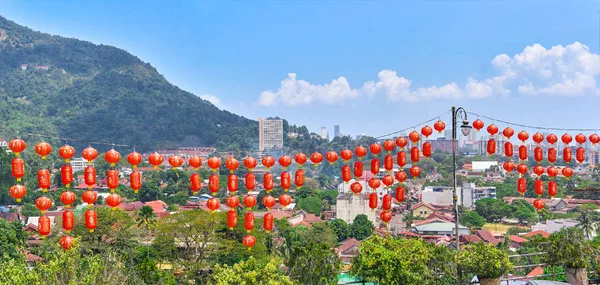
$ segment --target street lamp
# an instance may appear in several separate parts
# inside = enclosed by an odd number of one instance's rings
[[[459,234],[459,212],[457,191],[456,174],[456,161],[457,145],[456,141],[457,137],[457,127],[459,118],[462,120],[461,129],[462,134],[465,136],[469,135],[472,127],[470,126],[467,113],[465,109],[461,107],[457,108],[453,106],[451,110],[452,112],[452,144],[453,166],[453,201],[455,213],[455,237],[456,247],[457,253],[460,249]],[[460,285],[462,281],[461,278],[461,270],[459,266],[457,269],[457,278]],[[463,195],[461,190],[461,201],[463,201]]]

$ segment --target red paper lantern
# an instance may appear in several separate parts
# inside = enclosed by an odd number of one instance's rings
[[[472,123],[473,127],[474,128],[475,128],[478,133],[484,126],[484,122],[479,119],[477,119]]]
[[[278,199],[279,204],[282,205],[284,209],[288,207],[287,206],[291,204],[291,197],[289,195],[285,194],[281,194]]]
[[[398,137],[396,140],[396,144],[402,151],[408,144],[408,140],[404,137]]]
[[[73,157],[75,153],[75,149],[71,146],[69,145],[65,145],[61,147],[58,152],[60,157],[61,156],[64,159],[66,163],[69,163],[71,158]]]
[[[526,161],[527,160],[528,154],[527,146],[523,145],[522,145],[520,146],[519,147],[519,157],[522,162]]]
[[[274,183],[274,177],[272,173],[265,173],[263,177],[263,181],[264,187],[267,193],[268,193],[273,189]]]
[[[97,200],[98,195],[97,194],[96,192],[91,190],[86,190],[88,191],[83,192],[82,196],[82,200],[86,203],[91,207]]]
[[[366,148],[362,146],[359,146],[355,148],[355,154],[357,155],[358,159],[358,160],[362,160],[362,159],[367,153],[367,152]]]
[[[38,197],[35,202],[35,206],[39,209],[42,215],[49,209],[52,207],[52,200],[47,197],[43,196],[39,197]]]
[[[583,145],[586,141],[587,139],[585,135],[581,133],[580,133],[575,136],[575,140],[578,144]]]
[[[541,176],[545,171],[544,167],[539,165],[537,165],[533,167],[533,171],[535,175],[536,174],[538,177],[542,177]]]
[[[42,237],[42,239],[45,239],[47,235],[49,235],[51,231],[51,222],[49,217],[45,216],[41,216],[38,220],[38,232]]]
[[[522,176],[524,175],[528,172],[528,168],[526,164],[520,164],[518,165],[517,166],[517,170],[520,174]]]
[[[395,193],[395,197],[397,201],[399,204],[403,202],[405,198],[405,190],[402,186],[398,186],[396,189]]]
[[[532,139],[535,143],[540,144],[544,141],[544,137],[542,133],[536,132],[532,137]]]
[[[251,172],[253,168],[255,168],[257,165],[257,160],[253,157],[247,156],[243,161],[245,167]]]
[[[493,136],[497,134],[499,130],[497,126],[494,124],[492,124],[487,127],[487,129],[488,133],[492,136]]]
[[[110,191],[112,194],[117,187],[118,189],[119,181],[119,174],[117,170],[112,169],[107,171],[107,176],[106,181],[107,185],[110,190]]]
[[[311,162],[313,163],[315,167],[319,165],[323,160],[323,155],[321,153],[315,152],[311,154],[310,157]]]
[[[552,164],[554,164],[557,159],[557,150],[554,148],[549,148],[548,151],[547,157],[548,161]]]
[[[511,139],[511,138],[514,134],[514,130],[512,128],[508,127],[507,127],[502,131],[504,132],[502,132],[505,138],[509,140]]]
[[[270,213],[266,213],[263,218],[263,228],[265,229],[266,233],[270,233],[273,228],[274,218],[273,214]]]
[[[341,172],[342,180],[346,183],[348,183],[351,179],[351,171],[350,166],[346,165],[344,165],[343,167],[342,165]]]
[[[257,201],[256,196],[252,195],[247,195],[243,198],[243,202],[246,207],[250,210],[256,205]]]
[[[383,145],[384,149],[388,152],[388,154],[392,152],[393,151],[395,147],[395,143],[394,142],[390,140],[386,140]]]
[[[273,157],[269,156],[265,156],[264,158],[263,156],[261,163],[262,161],[263,166],[265,166],[267,171],[269,171],[272,166],[274,166],[275,162],[275,159]]]
[[[489,139],[487,143],[487,151],[489,155],[490,156],[491,156],[495,153],[496,149],[496,141],[493,139]]]
[[[253,213],[251,212],[247,212],[244,217],[244,227],[248,233],[253,229],[254,229],[254,224],[255,218]]]
[[[262,200],[263,205],[269,210],[274,206],[276,202],[275,198],[269,195],[265,196],[264,196]]]
[[[281,187],[283,188],[284,192],[287,192],[288,190],[291,186],[291,175],[287,172],[285,171],[281,173],[280,180]]]
[[[88,164],[92,164],[92,161],[96,159],[98,155],[98,153],[96,149],[90,146],[89,146],[82,151],[82,157],[88,161]]]
[[[427,138],[433,133],[432,128],[427,125],[425,126],[421,129],[421,134]]]
[[[354,194],[354,196],[356,196],[360,193],[362,192],[362,186],[359,182],[355,182],[351,184],[350,189]]]
[[[15,177],[17,182],[20,182],[25,173],[24,166],[24,161],[20,157],[16,157],[11,160],[11,172],[13,176],[14,177]]]
[[[9,149],[18,157],[22,151],[24,151],[26,147],[26,143],[22,139],[18,138],[11,140],[8,144]]]
[[[94,232],[94,231],[97,226],[97,212],[94,210],[87,210],[85,213],[85,224],[90,233]]]
[[[245,186],[248,191],[251,192],[255,189],[256,185],[256,181],[255,174],[250,172],[245,175]],[[273,174],[268,172],[264,174],[265,178],[264,177],[265,182],[264,184],[266,190],[268,186],[271,188],[267,189],[270,191],[272,189],[273,185]],[[270,177],[270,185],[268,179],[268,178],[265,177]]]
[[[139,153],[135,151],[132,151],[134,152],[129,153],[127,157],[129,164],[131,164],[134,169],[138,167],[136,166],[142,162],[142,155]]]
[[[540,164],[543,159],[543,152],[542,148],[538,146],[534,148],[534,159]]]
[[[571,168],[567,167],[564,167],[562,170],[562,175],[566,177],[567,180],[569,180],[571,176],[572,176],[574,172]]]
[[[356,181],[357,180],[363,175],[364,169],[364,165],[362,161],[355,161],[353,169],[353,173],[355,177]]]
[[[444,130],[446,125],[445,124],[443,121],[439,120],[435,123],[434,124],[434,129],[439,133],[437,134],[441,134],[443,130]]]
[[[226,200],[226,205],[232,209],[233,210],[237,208],[240,204],[240,201],[238,197],[236,196],[228,196]],[[263,200],[264,202],[264,199]]]
[[[396,173],[395,177],[397,181],[401,184],[407,179],[407,174],[405,173],[406,172],[400,171]]]
[[[549,176],[553,179],[558,175],[558,169],[556,167],[552,166],[551,166],[549,167],[548,167],[546,171]]]
[[[213,173],[217,172],[217,170],[220,166],[221,161],[220,158],[216,157],[212,157],[208,159],[208,164],[210,168],[211,168]]]
[[[583,147],[580,147],[576,149],[576,159],[580,165],[581,164],[584,162],[585,158],[585,152]]]
[[[543,181],[539,180],[535,180],[534,187],[534,189],[536,193],[540,198],[543,193],[544,189],[544,186]]]
[[[420,134],[418,132],[414,131],[413,130],[410,134],[409,132],[409,137],[410,141],[412,141],[414,145],[415,144],[420,140]]]
[[[188,163],[193,169],[197,171],[202,165],[203,161],[201,157],[197,156],[193,156],[188,159]]]
[[[70,188],[70,185],[73,181],[73,170],[71,165],[70,164],[66,164],[61,167],[61,182],[66,188]]]
[[[216,213],[214,212],[220,208],[220,200],[217,198],[210,198],[207,202],[207,206],[211,211],[211,213]]]
[[[332,151],[328,151],[326,154],[326,159],[329,161],[330,165],[333,165],[334,163],[338,158],[338,154],[336,152]]]
[[[97,178],[96,174],[96,170],[95,167],[90,165],[91,166],[87,166],[84,171],[84,181],[85,183],[88,187],[88,189],[92,189],[93,187],[96,183]]]
[[[418,147],[415,146],[411,148],[411,160],[413,163],[413,164],[418,162],[420,157],[420,151]]]
[[[552,181],[548,182],[548,193],[552,199],[553,198],[557,195],[557,183],[555,181]]]
[[[35,146],[35,152],[39,155],[40,155],[42,160],[45,160],[48,154],[49,155],[51,153],[52,149],[51,145],[43,141],[42,141]]]
[[[27,194],[27,188],[25,188],[25,186],[18,184],[10,187],[10,188],[8,191],[11,197],[15,198],[18,204],[19,203],[21,202],[21,198],[25,197],[25,194]]]
[[[239,161],[236,159],[232,157],[229,157],[226,161],[226,166],[229,170],[231,174],[239,167]]]
[[[569,147],[565,147],[563,150],[563,159],[567,165],[568,164],[571,162],[572,158],[572,149]]]
[[[148,162],[153,166],[155,170],[159,168],[159,164],[160,165],[163,163],[164,159],[162,155],[156,152],[153,153],[148,156]]]
[[[74,240],[71,236],[63,236],[59,241],[59,245],[65,250],[69,250],[73,246]]]
[[[525,131],[520,131],[517,136],[519,137],[517,138],[523,142],[521,143],[525,143],[525,141],[529,138],[529,134]]]
[[[201,189],[201,176],[197,173],[192,173],[190,176],[190,189],[194,194],[198,193]],[[136,192],[137,194],[137,191]]]
[[[239,185],[238,176],[234,174],[229,174],[228,177],[227,186],[228,184],[228,191],[232,194],[238,190],[239,189]]]
[[[374,191],[381,186],[381,182],[378,178],[374,177],[372,177],[368,182],[369,187]]]
[[[387,173],[389,173],[393,170],[394,160],[392,156],[390,155],[386,155],[384,158],[384,168],[385,168]]]
[[[227,224],[230,230],[234,230],[233,229],[237,224],[237,212],[234,210],[230,210],[227,214]]]
[[[121,197],[117,194],[113,193],[113,194],[108,195],[106,199],[106,204],[112,208],[112,210],[116,210],[116,208],[121,202]]]
[[[553,133],[549,134],[546,138],[546,140],[550,145],[554,145],[558,140],[558,137],[554,134]]]
[[[64,230],[68,233],[74,228],[75,217],[72,211],[63,211],[62,216],[62,226]]]
[[[534,206],[538,211],[538,212],[542,212],[541,211],[545,206],[545,202],[541,199],[536,199],[533,204]]]
[[[67,207],[65,208],[70,208],[71,206],[71,204],[75,203],[76,199],[76,194],[70,191],[66,191],[66,192],[61,193],[60,197],[60,201]]]
[[[135,193],[137,194],[141,188],[142,186],[141,177],[141,173],[138,171],[133,171],[130,175],[130,186],[134,192]]]
[[[429,142],[424,142],[426,143],[423,143],[422,147],[423,157],[424,155],[427,159],[431,156],[432,152],[432,144]]]
[[[121,157],[120,153],[117,151],[113,149],[111,149],[105,153],[105,160],[110,163],[110,166],[113,167],[120,161]]]
[[[256,238],[255,237],[251,235],[246,235],[242,240],[243,244],[248,248],[249,251],[254,246],[256,242]]]
[[[302,167],[302,165],[307,161],[307,157],[304,153],[300,152],[296,154],[294,158],[295,162],[300,166],[298,167]]]
[[[410,173],[413,177],[413,179],[417,179],[420,175],[421,174],[421,170],[420,167],[416,166],[413,165],[410,169]]]
[[[383,211],[380,215],[380,219],[386,224],[392,219],[392,214],[390,212]]]
[[[372,153],[376,156],[380,153],[382,149],[381,145],[378,144],[378,143],[374,143],[370,145],[370,149],[371,153]]]
[[[370,170],[373,175],[377,175],[379,173],[380,169],[380,163],[379,159],[375,158],[373,160],[372,158],[370,165],[371,165]]]
[[[212,196],[216,196],[216,194],[219,190],[220,186],[219,175],[212,173],[209,177],[209,181],[208,186],[210,193],[211,191]]]
[[[407,161],[406,160],[406,153],[402,151],[397,153],[397,164],[402,168],[406,165]]]
[[[600,142],[600,136],[598,136],[598,135],[594,133],[589,136],[589,141],[593,144],[591,145],[595,145]]]
[[[172,167],[175,170],[182,165],[183,165],[183,158],[177,155],[172,155],[174,156],[170,156],[168,160],[169,163]]]
[[[292,161],[291,157],[284,155],[285,156],[281,156],[278,161],[279,161],[279,163],[283,168],[283,170],[286,170],[289,165],[291,165]]]
[[[382,203],[382,209],[385,211],[390,211],[392,207],[392,201],[393,199],[391,195],[390,194],[386,194],[383,196]]]
[[[570,134],[566,133],[561,136],[561,141],[568,146],[572,141],[572,136]]]
[[[388,174],[389,175],[386,175],[381,179],[382,183],[387,187],[385,188],[390,188],[391,184],[392,186],[394,182],[394,178],[393,176]]]
[[[504,162],[503,167],[508,173],[512,173],[511,172],[514,168],[515,166],[513,162],[511,161],[506,161],[508,162]]]
[[[513,144],[510,142],[505,142],[504,146],[504,150],[505,156],[509,158],[513,156],[514,155],[513,148]]]
[[[520,195],[524,195],[525,191],[526,193],[527,187],[526,182],[526,178],[522,177],[518,179],[517,188],[518,192],[522,194]]]
[[[295,172],[294,179],[295,184],[297,188],[298,189],[303,186],[304,182],[305,174],[304,170],[301,169],[297,169]]]
[[[47,192],[48,189],[51,185],[50,173],[49,170],[45,169],[40,169],[37,174],[37,177],[38,185],[42,190],[42,192]]]
[[[369,206],[373,212],[377,207],[378,201],[378,198],[377,193],[372,193],[370,194],[369,195]]]

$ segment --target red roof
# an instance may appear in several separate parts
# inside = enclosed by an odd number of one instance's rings
[[[530,277],[534,277],[540,275],[542,275],[544,273],[544,269],[541,267],[536,267],[530,272],[525,276]]]
[[[337,253],[344,252],[351,248],[355,246],[359,246],[360,244],[361,243],[357,240],[353,238],[350,238],[343,241],[341,245],[335,248],[335,250]]]
[[[475,233],[476,235],[480,237],[483,241],[491,243],[496,246],[499,242],[499,240],[495,238],[491,232],[487,230],[477,230]]]
[[[30,262],[37,262],[45,260],[41,257],[30,253],[27,253],[26,256],[27,261]]]
[[[513,235],[511,235],[510,238],[511,241],[517,243],[521,244],[527,241],[527,240],[519,236]]]
[[[304,221],[308,223],[313,223],[322,222],[322,220],[317,216],[313,214],[306,214],[305,218],[304,216]]]
[[[469,235],[464,234],[462,235],[460,235],[460,240],[464,242],[472,243],[476,242],[480,242],[481,240],[477,235],[473,234],[467,234]]]
[[[546,232],[542,230],[536,230],[523,235],[523,237],[528,237],[526,238],[532,237],[537,235],[541,235],[542,237],[547,238],[549,237],[549,233]]]
[[[302,221],[298,223],[292,225],[292,227],[300,226],[304,226],[309,228],[313,226],[309,223],[305,221]]]
[[[432,210],[433,211],[435,211],[435,209],[432,205],[422,202],[419,203],[411,207],[411,211],[412,210],[416,209],[422,206],[424,206]]]
[[[144,205],[149,206],[153,208],[154,213],[158,213],[165,212],[167,211],[168,205],[164,202],[160,200],[156,200],[154,201],[150,201],[145,203]]]
[[[135,202],[126,203],[122,203],[117,206],[117,208],[127,211],[136,211],[140,210],[143,206],[144,205],[143,203],[139,201],[135,201]]]

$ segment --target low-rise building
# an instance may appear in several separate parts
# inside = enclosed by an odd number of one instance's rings
[[[376,214],[369,206],[369,202],[368,193],[363,192],[358,195],[354,196],[352,192],[348,193],[340,193],[337,198],[336,207],[336,217],[345,221],[346,223],[351,224],[356,216],[360,214],[363,214],[367,216],[369,220],[375,224],[377,219]]]
[[[413,227],[413,232],[418,234],[431,235],[454,235],[455,229],[455,224],[451,223],[435,221],[430,223]],[[465,235],[470,233],[470,231],[466,226],[459,225],[459,230],[458,228],[459,235]]]
[[[435,208],[431,205],[427,203],[421,202],[411,207],[411,211],[413,216],[415,217],[426,218],[431,215],[435,212]]]
[[[341,242],[339,246],[335,248],[335,251],[338,257],[342,263],[346,264],[350,264],[352,260],[353,259],[358,256],[359,253],[360,241],[357,240],[353,238],[349,238]]]
[[[476,201],[485,198],[496,198],[496,187],[476,187],[474,183],[463,183],[462,187],[456,187],[456,193],[459,205],[466,207],[474,207]],[[427,186],[422,191],[422,202],[437,205],[453,205],[453,187],[441,186]]]

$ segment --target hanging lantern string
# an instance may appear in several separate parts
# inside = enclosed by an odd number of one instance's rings
[[[534,126],[510,122],[482,115],[472,112],[467,112],[468,114],[494,121],[495,122],[499,122],[504,123],[510,126],[517,126],[530,129],[539,129],[544,130],[559,131],[563,131],[567,132],[570,131],[591,132],[595,132],[599,129],[579,128],[556,128],[548,127]]]
[[[440,117],[444,116],[451,112],[451,110],[449,110],[437,116],[436,116],[431,119],[424,121],[409,127],[393,132],[379,136],[373,138],[378,139],[388,137],[410,130],[414,129],[422,125],[429,123],[433,121],[440,120]]]

